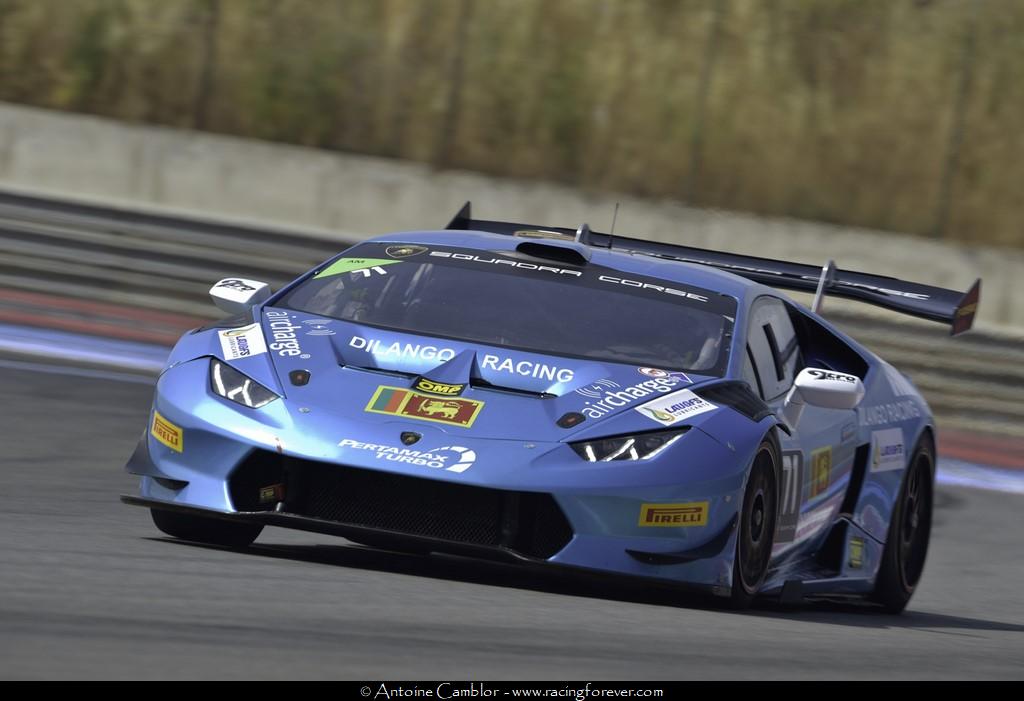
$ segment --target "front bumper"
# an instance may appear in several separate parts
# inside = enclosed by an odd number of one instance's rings
[[[142,477],[140,495],[122,497],[129,504],[336,535],[362,542],[522,562],[537,562],[672,581],[723,590],[730,588],[737,518],[746,470],[741,463],[742,448],[727,448],[703,433],[689,439],[692,462],[683,478],[680,465],[584,463],[564,444],[525,445],[511,441],[484,441],[461,436],[457,441],[481,456],[472,469],[460,474],[395,464],[386,466],[355,454],[339,455],[316,431],[321,427],[299,424],[310,417],[287,414],[281,401],[272,407],[279,415],[238,409],[219,399],[181,390],[190,382],[169,382],[166,374],[159,382],[153,408],[184,432],[182,450],[173,450],[146,433],[125,469]],[[704,525],[645,527],[638,519],[645,505],[674,505],[704,501],[707,515]],[[373,432],[395,435],[406,426],[391,420],[385,427],[371,417],[366,423],[346,422],[345,435],[365,436],[368,442],[387,440]],[[407,427],[422,434],[424,445],[443,445],[453,439],[420,422]],[[284,484],[282,503],[260,503],[255,496],[262,487]],[[326,496],[317,503],[309,501],[309,491]],[[358,511],[368,502],[375,514]],[[202,382],[193,370],[192,387]]]

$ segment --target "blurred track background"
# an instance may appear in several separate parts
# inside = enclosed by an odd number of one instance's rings
[[[121,0],[0,0],[0,101],[0,134],[0,430],[5,446],[0,517],[0,674],[2,678],[763,678],[1024,678],[1024,543],[1024,323],[1020,180],[1024,11],[1008,0],[598,2],[434,0],[329,3]],[[142,510],[123,507],[116,498],[135,484],[121,469],[145,424],[154,378],[178,335],[219,315],[206,296],[211,283],[230,274],[265,280],[275,288],[354,241],[393,229],[441,227],[465,199],[474,199],[481,216],[607,230],[614,203],[624,203],[616,232],[704,246],[879,272],[961,289],[984,276],[979,328],[953,340],[942,328],[830,300],[826,315],[910,376],[932,404],[941,431],[937,517],[926,575],[906,614],[896,618],[841,604],[733,613],[650,586],[375,551],[338,539],[271,529],[245,552],[203,547],[163,539]]]

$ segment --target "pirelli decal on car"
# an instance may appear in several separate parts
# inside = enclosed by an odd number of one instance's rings
[[[702,526],[707,525],[709,501],[708,502],[642,504],[638,523],[639,527],[679,527]]]
[[[151,428],[151,435],[158,441],[169,448],[180,453],[183,451],[183,430],[179,427],[168,420],[158,412],[154,410]]]
[[[471,427],[485,404],[481,401],[459,398],[447,398],[425,394],[408,389],[380,386],[376,391],[364,411],[399,416],[408,418],[447,424],[467,428]]]
[[[465,388],[465,384],[451,384],[438,382],[425,378],[420,378],[414,383],[413,388],[423,392],[445,396],[457,396],[461,394]]]

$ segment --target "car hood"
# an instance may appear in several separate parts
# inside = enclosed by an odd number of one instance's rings
[[[213,354],[284,396],[290,411],[327,412],[340,422],[350,419],[357,425],[373,418],[410,431],[425,426],[455,435],[529,441],[560,441],[577,434],[595,435],[596,426],[614,423],[614,431],[655,430],[667,424],[643,406],[664,406],[667,397],[689,396],[683,391],[720,378],[593,360],[547,355],[476,343],[390,331],[283,309],[264,307],[258,323],[231,329],[210,329],[203,344],[196,336],[190,357]]]

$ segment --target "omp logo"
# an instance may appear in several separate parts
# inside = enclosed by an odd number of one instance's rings
[[[175,451],[181,453],[183,450],[183,430],[165,418],[158,412],[154,410],[151,428],[151,433],[155,439],[162,444]]]
[[[638,523],[639,527],[678,527],[705,526],[707,522],[709,502],[680,503],[642,504]]]
[[[465,384],[451,384],[438,382],[425,378],[420,378],[414,383],[413,388],[420,391],[447,396],[458,396],[465,388]]]
[[[583,387],[578,388],[574,391],[583,396],[599,399],[606,393],[604,391],[618,389],[621,385],[609,379],[601,379]]]

